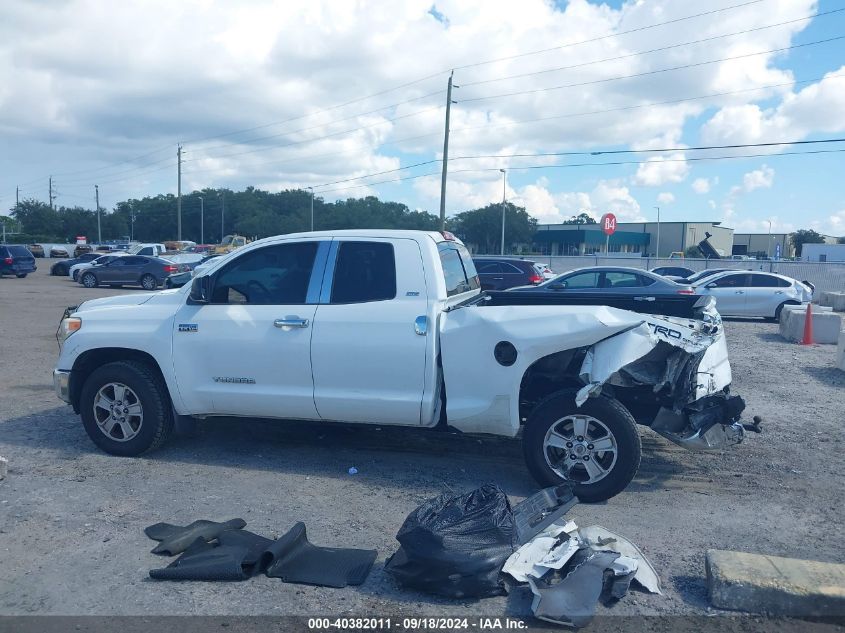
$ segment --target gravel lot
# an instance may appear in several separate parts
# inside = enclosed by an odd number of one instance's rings
[[[63,308],[93,297],[137,291],[83,288],[65,278],[49,278],[49,260],[40,259],[38,272],[24,279],[0,278],[0,455],[9,459],[9,475],[0,485],[0,614],[185,614],[530,615],[531,591],[519,588],[508,597],[472,602],[442,600],[398,589],[381,567],[397,546],[394,536],[407,514],[425,499],[448,490],[467,490],[489,480],[500,484],[516,501],[536,490],[524,467],[518,441],[411,431],[239,420],[207,422],[197,438],[176,438],[158,452],[143,458],[123,459],[100,453],[86,436],[76,415],[54,396],[50,374],[58,352],[54,333]],[[762,415],[765,432],[728,451],[708,454],[690,454],[643,428],[643,462],[638,476],[626,491],[604,504],[577,506],[569,515],[581,525],[599,524],[628,537],[649,555],[666,588],[663,597],[633,591],[607,614],[709,614],[703,570],[705,549],[718,548],[845,562],[841,539],[845,475],[845,374],[834,368],[834,346],[803,347],[781,341],[774,324],[749,320],[726,323],[736,391],[747,399],[747,415]],[[179,583],[150,581],[146,572],[170,561],[149,553],[153,545],[141,529],[160,520],[184,525],[198,518],[221,520],[242,516],[252,531],[277,536],[302,519],[313,544],[375,548],[380,556],[364,586],[339,590],[287,584],[261,576],[243,583]]]

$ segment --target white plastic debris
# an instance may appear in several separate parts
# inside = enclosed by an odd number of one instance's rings
[[[659,577],[651,564],[639,548],[623,537],[614,533],[599,525],[594,525],[579,529],[579,535],[593,549],[599,551],[614,551],[619,553],[624,557],[636,560],[638,564],[634,580],[647,591],[658,594],[662,593]]]

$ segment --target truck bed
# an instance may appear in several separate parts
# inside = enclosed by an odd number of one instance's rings
[[[485,291],[489,298],[484,305],[502,306],[507,305],[600,305],[618,308],[640,313],[698,319],[702,319],[702,309],[694,306],[703,297],[696,295],[684,295],[660,296],[651,301],[637,300],[632,296],[617,293],[585,292],[570,291],[551,293],[516,292],[502,291]]]

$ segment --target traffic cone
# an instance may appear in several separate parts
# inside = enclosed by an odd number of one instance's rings
[[[806,312],[803,339],[801,342],[801,345],[813,345],[813,335],[812,314],[811,303],[808,303]]]

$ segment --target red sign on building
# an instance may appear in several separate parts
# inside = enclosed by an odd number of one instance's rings
[[[605,213],[601,218],[600,222],[602,231],[607,235],[611,235],[615,232],[617,224],[617,219],[613,213]]]

